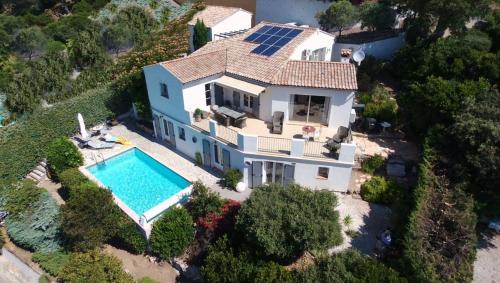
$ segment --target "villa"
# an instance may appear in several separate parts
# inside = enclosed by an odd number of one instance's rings
[[[154,129],[157,139],[203,164],[204,167],[223,171],[233,168],[239,170],[243,176],[242,182],[249,188],[272,182],[286,185],[293,182],[315,189],[326,189],[343,192],[347,190],[353,165],[356,146],[350,137],[350,124],[356,119],[352,107],[357,87],[355,64],[331,61],[335,37],[316,28],[266,22],[261,22],[253,28],[226,38],[210,42],[186,57],[144,67],[148,93],[154,120]]]

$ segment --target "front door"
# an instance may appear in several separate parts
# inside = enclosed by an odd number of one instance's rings
[[[294,182],[294,176],[295,166],[286,164],[284,167],[284,173],[283,182],[283,186],[286,187],[293,182]]]
[[[253,115],[258,118],[259,118],[259,110],[260,106],[259,99],[260,101],[259,96],[255,96],[253,99],[253,106],[252,104],[253,111]]]
[[[251,181],[252,179],[252,183],[251,187],[254,188],[259,186],[262,185],[262,167],[263,163],[260,161],[253,161],[252,164],[252,176]]]
[[[175,137],[174,126],[172,122],[170,121],[168,121],[168,128],[170,140],[170,142],[175,148],[176,144]]]
[[[223,88],[220,86],[216,84],[214,85],[215,99],[215,104],[219,106],[223,106],[224,104],[224,99]]]
[[[223,171],[225,172],[229,169],[231,164],[230,163],[230,152],[228,150],[224,149],[222,150],[223,160]]]
[[[240,101],[240,93],[236,91],[233,91],[233,107],[236,109],[240,109],[241,106]]]
[[[211,151],[210,142],[207,140],[203,140],[203,162],[204,166],[211,167]]]
[[[153,123],[154,123],[155,135],[157,139],[161,139],[161,134],[160,117],[158,115],[154,115],[153,118],[154,118]]]

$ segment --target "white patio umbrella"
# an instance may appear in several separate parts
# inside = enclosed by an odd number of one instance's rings
[[[77,118],[79,126],[81,136],[83,139],[87,139],[89,136],[85,127],[83,116],[79,113],[77,114]]]

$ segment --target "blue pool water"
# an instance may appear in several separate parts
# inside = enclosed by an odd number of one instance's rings
[[[87,168],[102,184],[111,189],[114,195],[140,216],[146,211],[150,209],[189,186],[190,182],[157,161],[137,148],[134,148],[107,160],[105,164],[95,165]]]

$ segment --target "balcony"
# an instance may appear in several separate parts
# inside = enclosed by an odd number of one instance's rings
[[[337,129],[327,127],[319,124],[308,124],[306,125],[315,127],[317,134],[313,139],[314,134],[310,134],[311,139],[304,139],[303,134],[303,128],[306,124],[299,122],[292,122],[284,123],[282,134],[275,134],[271,133],[271,124],[255,118],[247,118],[246,127],[241,129],[233,126],[224,126],[217,123],[216,121],[208,119],[203,119],[198,122],[193,121],[192,126],[197,129],[203,131],[212,136],[243,151],[265,154],[280,155],[318,159],[335,160],[341,160],[342,146],[346,149],[346,145],[353,146],[355,145],[343,142],[340,150],[333,154],[326,146],[327,139],[333,137]]]

